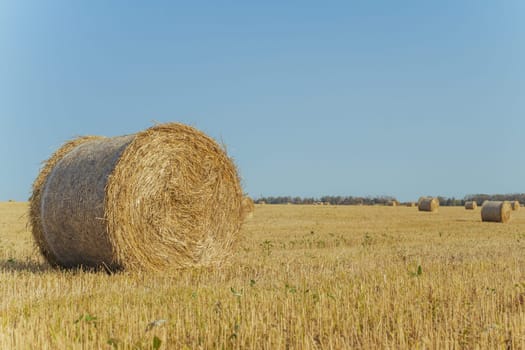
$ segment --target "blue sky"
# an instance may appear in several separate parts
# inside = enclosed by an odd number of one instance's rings
[[[525,192],[525,98],[525,2],[519,0],[497,1],[269,1],[259,2],[237,1],[89,1],[0,1],[0,200],[27,200],[41,163],[63,142],[75,136],[88,134],[112,136],[136,132],[159,122],[176,121],[191,124],[224,143],[239,167],[246,192],[255,197],[273,195],[313,196],[330,195],[392,195],[401,200],[413,200],[422,195],[462,196],[474,193],[502,193]]]

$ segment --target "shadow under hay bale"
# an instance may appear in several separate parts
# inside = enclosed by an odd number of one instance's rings
[[[474,201],[466,201],[465,204],[465,209],[469,210],[473,210],[477,208],[477,203]]]
[[[196,129],[181,124],[171,123],[156,126],[136,134],[112,138],[84,137],[66,143],[47,161],[34,183],[30,204],[30,218],[33,236],[42,254],[51,265],[63,267],[105,267],[111,270],[128,269],[164,270],[174,268],[221,264],[230,256],[236,244],[243,218],[241,203],[242,191],[236,168],[232,161],[215,141]]]
[[[418,202],[418,210],[420,211],[433,212],[437,211],[437,210],[439,206],[439,201],[437,198],[431,197],[421,197]]]
[[[511,213],[512,210],[511,205],[508,201],[485,201],[482,207],[481,212],[482,221],[507,223],[510,219]]]

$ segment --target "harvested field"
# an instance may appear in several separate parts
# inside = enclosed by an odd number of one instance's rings
[[[227,348],[241,349],[396,348],[524,348],[525,341],[525,211],[514,212],[512,220],[505,225],[481,222],[479,211],[467,211],[462,207],[443,207],[434,215],[423,215],[413,208],[399,207],[395,210],[382,206],[335,206],[257,205],[257,214],[244,225],[241,232],[244,237],[230,265],[219,268],[201,268],[182,270],[170,275],[130,271],[109,275],[104,272],[66,271],[51,269],[31,244],[31,235],[27,228],[27,203],[0,203],[0,291],[1,295],[0,349],[106,349],[158,348],[162,349]]]

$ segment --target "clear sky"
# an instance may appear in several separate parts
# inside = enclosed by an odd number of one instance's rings
[[[0,0],[0,200],[27,200],[41,163],[68,138],[88,134],[113,136],[136,132],[159,122],[176,121],[190,124],[227,144],[229,154],[237,161],[246,191],[253,196],[392,195],[401,200],[413,200],[422,195],[462,196],[474,193],[502,193],[525,192],[525,2],[521,0],[371,1],[105,1],[44,1]]]

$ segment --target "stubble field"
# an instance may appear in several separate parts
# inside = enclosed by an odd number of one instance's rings
[[[27,203],[0,203],[0,349],[267,349],[426,348],[430,349],[475,348],[525,348],[525,210],[514,212],[509,224],[481,223],[479,210],[468,211],[463,208],[440,208],[438,213],[421,213],[415,208],[402,207],[258,205],[252,218],[243,227],[243,239],[230,265],[215,269],[184,270],[163,274],[128,272],[109,275],[104,272],[59,271],[48,268],[33,248],[27,226]]]

